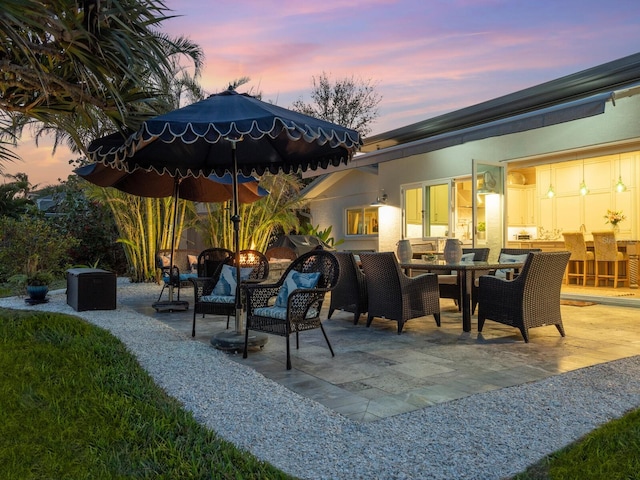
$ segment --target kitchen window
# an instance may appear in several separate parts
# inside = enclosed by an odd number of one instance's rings
[[[378,235],[378,207],[360,207],[358,208],[350,208],[346,209],[346,227],[345,231],[347,236],[364,235]]]

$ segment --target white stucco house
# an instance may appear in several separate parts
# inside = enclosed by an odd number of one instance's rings
[[[626,218],[619,226],[619,238],[640,239],[638,184],[640,180],[640,57],[639,53],[502,97],[364,139],[363,149],[348,165],[305,174],[316,177],[305,191],[314,225],[332,226],[334,238],[346,240],[338,249],[353,250],[395,251],[398,240],[408,238],[414,244],[425,244],[449,236],[458,238],[468,245],[487,245],[497,252],[501,246],[530,241],[562,242],[561,232],[581,230],[587,232],[610,229],[604,218],[608,210],[622,211]],[[384,206],[371,206],[377,198]]]

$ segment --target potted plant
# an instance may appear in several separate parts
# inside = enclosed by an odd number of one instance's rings
[[[479,222],[477,226],[478,239],[483,241],[486,237],[486,226],[485,222]]]
[[[13,275],[9,278],[9,282],[16,293],[21,294],[27,293],[29,298],[26,300],[30,303],[40,303],[44,302],[50,285],[54,278],[52,272],[46,269],[40,269],[38,265],[38,255],[33,254],[28,257],[25,267],[25,273]]]

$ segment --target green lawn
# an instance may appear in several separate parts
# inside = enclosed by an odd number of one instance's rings
[[[108,333],[78,318],[62,314],[21,312],[0,309],[0,413],[0,479],[19,479],[147,478],[154,479],[205,478],[228,479],[262,478],[267,479],[291,478],[270,465],[218,438],[216,434],[197,423],[179,404],[158,388],[120,341]]]

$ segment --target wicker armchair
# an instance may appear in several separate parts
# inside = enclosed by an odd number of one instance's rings
[[[349,252],[336,252],[334,254],[339,262],[340,270],[340,274],[338,282],[331,293],[331,298],[328,316],[330,318],[335,310],[341,310],[354,313],[354,326],[358,323],[361,314],[366,313],[368,309],[368,300],[365,276],[356,262],[354,255]]]
[[[360,258],[364,271],[368,293],[368,312],[367,327],[369,327],[374,317],[380,317],[398,321],[397,333],[401,333],[405,322],[410,319],[434,314],[436,325],[440,327],[440,313],[439,294],[437,276],[431,273],[420,275],[416,277],[408,277],[401,269],[393,252],[369,253],[362,252]]]
[[[438,274],[439,292],[440,298],[454,299],[460,311],[462,305],[460,297],[461,293],[460,286],[457,280],[457,274],[442,275]],[[474,254],[473,261],[487,261],[490,252],[490,248],[465,248],[462,250],[463,254]],[[472,313],[475,311],[475,307],[477,303],[477,286],[472,282],[472,289],[471,293],[473,306]],[[478,275],[484,274],[481,272],[475,274]]]
[[[333,357],[334,352],[321,322],[320,315],[323,302],[327,293],[336,286],[339,276],[339,263],[332,252],[320,250],[313,250],[294,259],[277,283],[268,284],[249,284],[245,286],[247,305],[247,317],[243,358],[247,358],[248,350],[249,330],[259,331],[286,337],[286,369],[291,370],[290,347],[289,335],[295,333],[297,350],[299,346],[299,332],[317,328],[321,330]],[[315,286],[310,278],[314,274],[317,274]],[[296,282],[309,282],[308,284],[296,286]],[[275,304],[271,301],[274,297],[278,297]]]
[[[235,266],[235,257],[231,257],[224,262],[218,265],[214,274],[210,277],[200,277],[190,279],[194,286],[194,298],[193,319],[192,336],[195,336],[196,314],[202,314],[203,318],[206,314],[227,316],[227,330],[229,327],[230,316],[235,316],[236,311],[235,292],[230,295],[215,295],[214,289],[219,280],[222,271],[223,265]],[[259,282],[267,278],[269,271],[269,264],[265,255],[258,251],[252,250],[240,250],[240,265],[241,269],[251,269],[251,271],[245,271],[245,275],[241,275],[244,281]]]
[[[533,252],[529,254],[519,275],[511,281],[488,275],[481,276],[479,280],[478,331],[482,332],[485,320],[489,319],[507,325],[518,328],[522,334],[525,342],[529,342],[528,329],[548,325],[555,325],[562,336],[565,337],[560,308],[560,292],[566,266],[570,257],[570,251],[559,252]]]
[[[233,251],[223,248],[210,248],[202,251],[198,256],[197,272],[199,277],[212,277],[215,273],[220,265],[227,262],[235,256]]]
[[[158,298],[157,302],[160,302],[165,289],[169,287],[169,297],[171,298],[173,294],[173,288],[177,288],[177,294],[178,302],[180,299],[180,287],[184,284],[189,285],[188,279],[196,276],[196,270],[193,260],[197,258],[197,252],[192,250],[184,249],[176,249],[173,253],[173,262],[171,262],[171,249],[162,249],[155,252],[155,258],[156,266],[159,271],[159,281],[163,282],[163,287]]]

